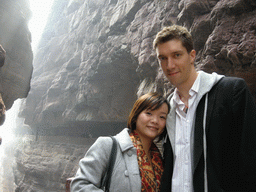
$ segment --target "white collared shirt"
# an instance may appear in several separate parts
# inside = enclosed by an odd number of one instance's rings
[[[188,101],[188,108],[187,113],[183,112],[185,105],[180,99],[177,89],[175,89],[173,99],[176,106],[176,118],[175,139],[175,143],[174,166],[172,182],[172,191],[177,192],[193,192],[193,187],[192,164],[192,160],[191,145],[191,140],[193,139],[192,128],[193,120],[197,105],[195,101],[198,94],[199,89],[200,77],[200,72],[198,76],[189,92],[190,97]]]

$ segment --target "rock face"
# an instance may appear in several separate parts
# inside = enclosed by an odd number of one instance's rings
[[[216,71],[221,74],[244,77],[256,99],[256,48],[256,2],[252,0],[238,0],[234,1],[224,0],[175,0],[171,1],[143,0],[55,0],[54,6],[34,60],[34,71],[31,83],[31,89],[20,113],[37,136],[38,140],[19,149],[16,157],[17,161],[16,179],[17,191],[64,191],[65,178],[73,176],[77,166],[78,159],[83,156],[83,152],[75,152],[75,148],[87,150],[81,143],[70,144],[68,140],[72,138],[85,137],[85,141],[106,134],[111,134],[122,129],[131,108],[137,96],[149,90],[156,90],[167,94],[171,93],[171,85],[167,82],[159,68],[152,45],[153,40],[156,34],[162,27],[175,23],[187,26],[195,39],[195,48],[197,52],[196,66],[208,72]],[[67,143],[62,145],[55,141],[49,145],[42,140],[52,137],[63,135],[63,139],[59,143]],[[77,157],[73,162],[72,157]]]
[[[37,143],[30,143],[28,142],[23,145],[23,148],[19,148],[16,152],[16,159],[18,169],[14,169],[15,179],[17,186],[15,191],[22,191],[26,192],[30,191],[45,192],[50,192],[65,191],[65,182],[67,178],[71,175],[75,175],[80,158],[84,156],[85,152],[93,142],[87,140],[87,144],[82,145],[70,144],[65,144],[61,143],[44,141]]]
[[[198,62],[199,67],[201,65],[202,69],[208,72],[212,72],[215,71],[221,74],[224,74],[228,76],[234,76],[244,78],[248,85],[256,101],[256,23],[256,1],[219,1],[212,9],[209,13],[202,16],[199,15],[194,17],[193,23],[188,23],[195,37],[202,40],[196,41],[196,47],[199,53]],[[189,7],[183,8],[185,12],[189,12]],[[206,29],[204,35],[199,33],[204,29]]]
[[[0,44],[6,52],[4,64],[2,67],[3,58],[1,56],[0,79],[1,94],[7,110],[11,108],[15,100],[19,98],[23,98],[27,97],[30,87],[30,83],[32,72],[32,62],[33,56],[31,48],[31,35],[28,29],[28,21],[30,17],[30,12],[28,4],[28,0],[0,0]],[[3,143],[0,147],[1,148],[0,159],[0,191],[15,191],[15,186],[13,182],[14,178],[13,177],[11,165],[15,164],[13,156],[15,149],[11,147],[7,149],[3,150],[3,148],[8,138],[3,138]],[[12,132],[12,128],[10,124],[7,124],[6,129],[10,132]],[[2,136],[4,127],[3,126],[0,132],[0,137]],[[0,117],[1,125],[4,120],[3,116]]]
[[[1,73],[0,75],[3,92],[2,96],[5,103],[7,109],[10,109],[14,101],[19,98],[23,98],[27,97],[30,87],[30,83],[32,72],[32,61],[33,57],[31,47],[31,35],[28,29],[28,21],[30,17],[30,12],[27,0],[0,0],[0,43],[6,51],[6,56],[4,65],[1,69]]]
[[[24,105],[21,115],[25,118],[25,122],[34,129],[48,129],[59,126],[63,128],[75,122],[126,122],[128,114],[137,95],[150,89],[168,92],[170,87],[163,77],[159,69],[152,44],[155,35],[162,27],[176,23],[188,26],[195,39],[195,48],[198,53],[197,66],[208,72],[215,71],[221,74],[245,78],[255,97],[255,71],[255,43],[256,13],[254,1],[198,1],[194,0],[172,1],[145,1],[141,0],[117,1],[77,1],[73,0],[65,1],[56,0],[39,48],[35,56],[31,90]]]

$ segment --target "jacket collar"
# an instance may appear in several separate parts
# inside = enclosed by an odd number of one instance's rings
[[[223,77],[225,76],[221,75],[216,74],[218,73],[214,73],[210,74],[202,71],[199,71],[200,78],[199,87],[197,98],[197,101],[195,102],[199,103],[199,102],[203,96],[204,95],[209,92],[214,85]],[[169,114],[167,117],[167,122],[166,120],[168,136],[170,140],[173,151],[175,154],[175,136],[176,118],[176,105],[173,99],[173,94],[172,94],[168,97],[168,101],[170,102],[171,109]]]
[[[134,147],[129,135],[130,130],[128,128],[124,128],[122,131],[115,136],[118,141],[122,152],[127,151],[125,150],[129,150],[129,149]]]

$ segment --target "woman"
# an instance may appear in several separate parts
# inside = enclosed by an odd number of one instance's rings
[[[163,170],[162,159],[159,151],[153,141],[157,137],[162,138],[165,131],[166,119],[170,109],[170,107],[166,99],[156,93],[149,93],[140,97],[135,103],[128,119],[128,127],[115,136],[119,145],[116,158],[111,178],[110,189],[111,192],[120,191],[124,192],[155,191],[159,191],[160,180]],[[71,184],[71,191],[75,192],[78,191],[103,191],[101,188],[101,183],[106,171],[110,155],[110,151],[113,143],[111,137],[99,137],[87,152],[84,158],[79,163],[80,168]]]

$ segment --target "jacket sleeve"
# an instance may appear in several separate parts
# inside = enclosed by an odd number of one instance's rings
[[[256,133],[256,105],[255,100],[252,95],[244,80],[238,79],[234,85],[233,94],[232,107],[232,111],[234,115],[235,122],[234,123],[241,128],[241,140],[239,152],[240,158],[240,174],[241,172],[240,178],[244,180],[244,186],[247,191],[256,191]]]
[[[112,139],[109,137],[99,137],[96,141],[89,149],[85,155],[85,157],[80,160],[79,164],[79,168],[74,179],[72,180],[71,185],[71,192],[103,192],[102,188],[101,190],[101,185],[102,179],[105,174],[109,159],[112,145]]]

